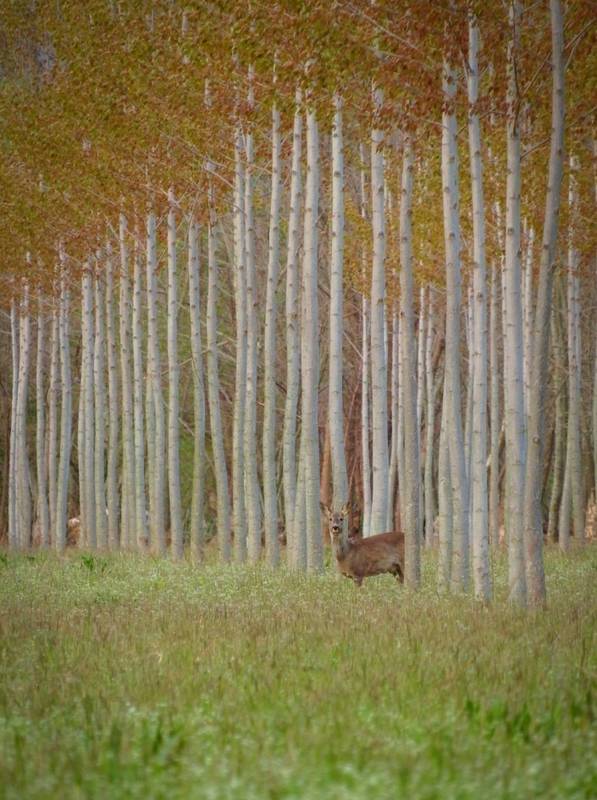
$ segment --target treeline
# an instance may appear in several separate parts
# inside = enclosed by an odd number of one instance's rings
[[[504,540],[508,549],[510,598],[519,604],[544,602],[543,536],[569,547],[571,534],[584,541],[586,509],[594,509],[597,453],[597,403],[594,146],[590,82],[595,50],[590,3],[571,3],[564,18],[559,0],[527,8],[516,0],[498,11],[473,3],[342,3],[204,4],[150,3],[38,3],[33,13],[11,5],[2,14],[6,47],[0,84],[4,263],[1,279],[7,306],[3,359],[13,380],[5,385],[6,428],[2,504],[9,547],[66,547],[68,519],[78,518],[83,546],[148,550],[181,558],[187,545],[197,562],[214,536],[222,560],[281,562],[314,572],[324,567],[320,498],[335,508],[353,502],[352,527],[365,536],[397,527],[406,533],[406,583],[415,589],[420,583],[421,546],[437,547],[439,587],[491,596],[491,548]]]

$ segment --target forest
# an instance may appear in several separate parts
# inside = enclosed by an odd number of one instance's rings
[[[590,798],[596,792],[595,647],[597,539],[597,13],[592,0],[537,0],[5,0],[0,10],[0,683],[0,797],[339,798]]]

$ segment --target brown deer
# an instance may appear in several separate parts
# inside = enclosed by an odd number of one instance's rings
[[[332,547],[341,573],[350,578],[360,587],[365,577],[386,573],[392,574],[402,583],[404,579],[404,534],[398,531],[384,533],[365,538],[359,538],[355,536],[344,537],[344,521],[349,512],[346,503],[339,512],[332,511],[321,502],[321,507],[327,516]]]

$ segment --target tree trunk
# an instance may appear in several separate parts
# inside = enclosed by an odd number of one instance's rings
[[[142,356],[143,336],[142,316],[143,312],[142,303],[143,290],[142,285],[142,269],[140,247],[140,232],[136,229],[135,236],[133,267],[133,298],[132,321],[133,357],[133,385],[134,389],[133,400],[135,474],[134,485],[134,496],[136,527],[136,546],[141,551],[147,550],[149,542],[149,534],[147,520],[147,510],[145,488],[145,432],[144,409],[144,373]]]
[[[432,348],[435,330],[434,290],[430,285],[428,291],[429,303],[427,319],[428,323],[425,354],[426,398],[427,404],[426,409],[426,444],[424,474],[425,528],[425,546],[429,549],[434,543],[434,533],[435,511],[433,480],[433,457],[435,422],[435,404],[436,396],[433,369],[433,352]]]
[[[202,560],[205,535],[204,505],[205,485],[205,405],[201,340],[200,270],[199,261],[199,226],[192,217],[189,221],[188,244],[189,295],[192,364],[193,374],[194,445],[193,456],[193,475],[190,532],[191,555],[197,564]]]
[[[121,507],[122,511],[121,542],[127,548],[132,548],[135,542],[137,526],[134,500],[135,470],[133,422],[133,394],[131,370],[131,309],[128,255],[126,243],[127,227],[126,219],[122,213],[120,219],[120,256],[121,260],[120,277],[120,337],[121,359],[122,415],[123,468],[122,473],[122,496]]]
[[[370,534],[377,534],[384,531],[387,521],[388,491],[388,467],[387,388],[387,373],[384,329],[385,305],[385,220],[384,197],[384,156],[383,151],[384,133],[381,128],[373,127],[371,135],[371,193],[372,215],[373,255],[371,286],[371,364],[372,398],[373,469],[372,496]],[[383,102],[383,95],[381,89],[375,88],[373,93],[375,110],[379,113]]]
[[[99,549],[106,550],[108,546],[108,522],[106,512],[105,465],[105,415],[106,411],[105,382],[105,356],[104,295],[103,284],[101,275],[96,273],[94,278],[95,286],[95,340],[93,373],[95,398],[95,460],[94,467],[95,485],[94,489],[96,514],[96,542]],[[96,267],[100,265],[100,254],[98,254]]]
[[[206,320],[207,324],[207,362],[208,392],[211,438],[212,452],[214,464],[217,501],[217,532],[221,560],[226,563],[230,562],[231,539],[231,521],[228,476],[225,457],[221,416],[218,362],[217,321],[218,270],[216,254],[216,226],[217,222],[213,184],[213,178],[210,174],[208,192],[209,211],[208,232],[208,288]],[[213,171],[213,164],[207,163],[208,171]]]
[[[499,501],[499,477],[500,473],[499,450],[501,425],[500,408],[500,380],[498,338],[500,312],[499,291],[500,275],[495,264],[492,270],[490,316],[490,373],[491,377],[490,392],[490,418],[491,430],[490,453],[489,506],[489,536],[492,546],[497,546],[499,541]]]
[[[346,464],[344,436],[343,385],[343,281],[344,245],[344,165],[343,140],[342,100],[337,94],[334,100],[335,110],[332,129],[332,207],[330,305],[329,395],[328,423],[330,432],[330,443],[333,489],[333,498],[332,507],[336,510],[341,509],[348,500],[348,480]],[[345,523],[344,536],[347,532]]]
[[[177,560],[183,558],[183,536],[179,454],[179,376],[180,370],[178,360],[178,294],[177,277],[175,201],[173,192],[171,188],[168,193],[169,208],[168,214],[168,304],[167,339],[168,365],[168,475],[172,557]]]
[[[300,217],[302,192],[301,171],[302,125],[301,93],[297,90],[295,112],[294,116],[288,232],[286,271],[286,397],[284,415],[283,442],[283,482],[285,525],[287,537],[293,529],[293,521],[296,498],[297,463],[296,454],[297,411],[300,386],[300,329],[298,300],[299,294],[299,284],[298,265],[300,242]]]
[[[453,107],[456,85],[454,70],[449,63],[444,62],[443,87],[445,102],[442,125],[442,163],[443,209],[446,259],[446,278],[447,300],[446,321],[445,384],[447,421],[446,426],[447,448],[449,452],[453,510],[452,515],[452,587],[458,590],[466,590],[468,581],[469,539],[468,500],[461,405],[460,372],[460,319],[461,285],[457,134],[457,121]]]
[[[120,543],[118,488],[118,475],[120,440],[120,410],[116,329],[114,315],[114,303],[113,258],[110,242],[106,249],[106,321],[107,343],[108,377],[108,427],[107,490],[108,533],[108,542],[111,550],[117,550]]]
[[[438,469],[439,535],[438,580],[438,588],[440,592],[446,592],[450,587],[452,556],[453,524],[453,510],[450,453],[449,448],[450,443],[447,430],[449,422],[448,407],[448,395],[446,385],[447,375],[444,375],[444,384],[442,406],[442,415],[439,446]]]
[[[37,482],[37,518],[40,534],[40,545],[45,548],[49,546],[50,525],[48,503],[47,478],[47,471],[45,417],[44,372],[44,357],[45,329],[41,294],[38,294],[37,339],[36,382],[36,460]]]
[[[319,350],[317,269],[318,263],[318,230],[317,226],[319,201],[319,136],[316,115],[314,109],[307,109],[307,171],[304,220],[303,301],[303,325],[301,369],[302,373],[302,435],[305,441],[304,467],[306,535],[307,543],[307,569],[311,572],[319,572],[323,566],[323,549],[320,504],[320,476],[318,422]]]
[[[47,468],[49,501],[49,517],[50,527],[48,544],[51,544],[52,531],[55,529],[57,493],[57,465],[58,451],[57,447],[58,431],[58,397],[60,381],[59,376],[59,360],[60,356],[59,343],[59,311],[53,301],[52,309],[50,343],[50,371],[48,405],[48,464]]]
[[[370,441],[369,406],[370,384],[369,378],[370,370],[370,362],[369,339],[370,335],[369,302],[364,292],[362,298],[361,315],[362,329],[361,346],[361,453],[362,470],[363,510],[362,535],[366,538],[371,532],[371,474]],[[366,186],[365,175],[365,146],[360,144],[360,159],[361,163],[360,176],[360,213],[363,220],[367,218]],[[363,283],[365,282],[367,254],[363,251]]]
[[[59,331],[60,345],[61,379],[62,394],[59,461],[55,523],[53,533],[53,539],[56,548],[59,553],[64,551],[66,544],[68,490],[69,479],[71,444],[72,389],[71,378],[69,334],[69,292],[66,280],[66,272],[63,253],[61,253],[60,306]]]
[[[520,186],[521,180],[519,99],[517,74],[520,46],[521,7],[519,0],[512,0],[510,7],[511,37],[508,46],[507,180],[505,270],[505,300],[506,322],[504,348],[506,459],[506,526],[508,541],[509,593],[510,600],[520,605],[526,605],[525,557],[523,543],[523,508],[526,454],[526,428],[525,424],[522,345],[523,339],[521,292],[521,273]]]
[[[420,474],[419,439],[417,419],[416,353],[415,349],[412,253],[412,204],[414,163],[411,140],[407,135],[404,142],[400,212],[400,300],[400,332],[403,360],[401,376],[404,400],[404,450],[406,471],[400,475],[405,488],[401,492],[401,517],[405,532],[405,583],[412,588],[419,588],[421,573],[420,558]]]
[[[154,212],[150,211],[147,217],[147,297],[148,329],[148,367],[151,377],[152,413],[147,415],[148,421],[148,454],[150,458],[149,474],[152,479],[149,489],[150,507],[150,526],[152,542],[161,556],[166,553],[165,514],[166,440],[165,417],[161,375],[161,358],[158,334],[157,303],[157,273],[156,220]],[[154,435],[153,443],[149,440]]]
[[[13,297],[10,308],[12,372],[11,421],[10,435],[9,472],[9,545],[13,550],[19,547],[17,506],[17,413],[18,397],[19,357],[19,320],[17,312],[17,302]]]
[[[559,298],[560,292],[556,290],[555,305],[551,318],[553,348],[555,411],[554,434],[554,450],[551,491],[550,496],[548,520],[548,539],[554,542],[558,540],[558,521],[562,490],[565,473],[567,430],[565,415],[565,382],[566,368],[563,349],[563,335],[560,312],[561,303]]]
[[[476,17],[470,16],[469,21],[469,54],[468,87],[469,115],[469,144],[473,213],[473,260],[473,313],[472,350],[474,380],[472,388],[472,432],[471,465],[472,512],[471,521],[474,593],[478,600],[489,601],[491,593],[489,546],[487,480],[487,302],[485,250],[485,207],[483,185],[483,171],[479,115],[477,111],[479,71],[478,59],[479,33]]]
[[[235,304],[236,332],[235,390],[233,416],[232,469],[232,500],[235,558],[238,563],[245,562],[247,551],[247,528],[245,495],[244,434],[246,399],[247,361],[247,298],[245,252],[245,212],[244,208],[245,180],[243,161],[243,136],[239,125],[235,133],[235,178],[234,201]]]
[[[20,309],[19,332],[20,336],[19,349],[18,394],[16,416],[16,428],[17,432],[16,447],[16,503],[18,538],[18,545],[25,550],[31,546],[32,518],[32,502],[30,486],[30,470],[27,437],[27,413],[29,382],[29,372],[31,356],[31,328],[29,304],[29,289],[25,284]]]
[[[552,302],[552,290],[559,217],[559,210],[564,151],[564,95],[563,24],[560,0],[550,0],[550,7],[552,38],[552,125],[548,179],[537,299],[534,320],[532,359],[531,392],[529,400],[528,441],[524,503],[524,538],[529,598],[531,604],[542,604],[545,599],[545,583],[543,561],[542,489],[543,469],[544,410],[548,372],[549,320]]]
[[[276,456],[276,332],[277,311],[276,297],[279,269],[280,234],[279,224],[282,183],[281,178],[281,141],[280,114],[275,105],[272,111],[272,166],[267,283],[264,343],[264,360],[265,364],[264,385],[263,440],[264,521],[266,561],[272,567],[276,567],[279,562]]]

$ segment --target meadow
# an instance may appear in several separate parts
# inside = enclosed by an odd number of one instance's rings
[[[245,800],[269,798],[460,800],[503,798],[591,798],[597,794],[597,729],[594,716],[597,549],[591,546],[566,556],[547,548],[548,608],[527,614],[507,604],[505,554],[494,559],[495,602],[485,607],[466,597],[438,596],[435,587],[433,556],[425,555],[423,589],[414,595],[387,576],[367,580],[361,590],[329,569],[320,577],[259,568],[203,567],[130,555],[0,555],[0,796],[7,799],[106,798]]]

